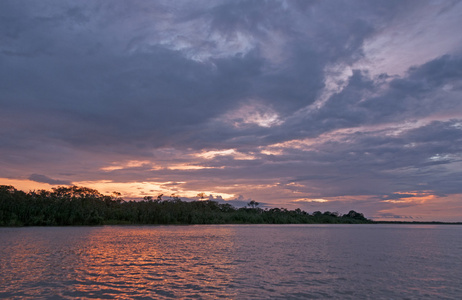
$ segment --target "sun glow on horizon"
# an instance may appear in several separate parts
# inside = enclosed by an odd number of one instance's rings
[[[169,195],[175,195],[179,197],[193,198],[197,196],[197,194],[202,193],[208,195],[220,196],[224,199],[233,199],[237,196],[233,194],[219,192],[207,189],[202,190],[185,189],[181,186],[187,182],[173,182],[169,181],[165,182],[151,182],[147,181],[139,182],[115,182],[107,180],[102,180],[100,181],[89,181],[75,182],[76,185],[89,187],[98,190],[103,193],[110,193],[114,191],[121,192],[124,197],[135,198],[140,198],[146,196],[151,196],[160,194]]]
[[[12,186],[18,190],[21,190],[27,192],[37,190],[51,190],[52,187],[59,186],[57,185],[53,185],[46,183],[38,182],[27,179],[18,179],[0,178],[0,185],[8,185]]]

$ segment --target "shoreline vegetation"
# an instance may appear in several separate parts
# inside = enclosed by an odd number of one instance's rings
[[[17,190],[12,186],[0,185],[0,226],[69,226],[92,225],[149,225],[228,224],[377,224],[450,224],[442,222],[403,222],[375,221],[365,218],[363,214],[352,210],[348,213],[343,215],[336,212],[324,212],[316,211],[310,214],[298,208],[294,210],[288,210],[284,208],[260,208],[258,202],[250,201],[246,207],[236,208],[230,204],[208,200],[184,201],[176,196],[170,196],[165,200],[161,194],[155,198],[147,196],[141,201],[126,201],[120,197],[120,193],[115,192],[110,196],[104,195],[93,189],[78,186],[52,188],[52,191],[41,190],[26,192]]]
[[[352,211],[345,215],[341,215],[335,212],[315,212],[311,214],[299,209],[289,210],[282,208],[260,208],[258,202],[250,201],[246,207],[236,208],[229,204],[208,200],[184,201],[176,196],[164,197],[160,194],[156,198],[148,196],[139,201],[126,201],[120,197],[120,193],[115,192],[110,196],[104,195],[95,190],[84,187],[56,187],[50,191],[42,190],[26,192],[17,190],[12,186],[1,185],[0,190],[0,226],[55,226],[90,225],[157,224],[161,225],[202,224],[303,224],[326,223],[346,223],[350,224],[365,223],[373,223],[362,214]],[[199,197],[204,198],[204,193]]]

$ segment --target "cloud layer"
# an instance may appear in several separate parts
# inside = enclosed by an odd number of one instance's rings
[[[309,210],[359,209],[372,217],[430,217],[429,207],[441,207],[437,219],[461,218],[448,214],[456,208],[462,208],[462,38],[456,29],[462,26],[462,1],[394,1],[366,3],[359,1],[201,1],[172,3],[168,1],[39,1],[7,1],[0,1],[0,177],[4,180],[28,180],[50,184],[85,184],[110,190],[119,187],[127,196],[138,197],[151,193],[176,193],[191,197],[200,191],[234,200],[252,199],[274,206],[303,206]],[[406,207],[415,208],[413,216]]]

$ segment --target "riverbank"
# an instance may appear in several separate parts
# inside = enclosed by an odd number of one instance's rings
[[[82,187],[63,187],[55,188],[51,191],[40,190],[27,193],[17,190],[11,186],[0,186],[0,226],[60,226],[83,225],[109,225],[148,224],[171,225],[204,224],[350,224],[373,223],[361,213],[352,210],[345,214],[330,211],[309,213],[300,209],[289,210],[285,208],[260,208],[258,202],[250,201],[246,207],[237,208],[227,203],[220,203],[210,200],[184,201],[177,197],[162,198],[162,194],[155,198],[147,197],[140,201],[126,201],[120,197],[102,195],[98,191]]]

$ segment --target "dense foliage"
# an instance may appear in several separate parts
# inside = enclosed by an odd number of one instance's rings
[[[282,208],[263,209],[258,207],[258,202],[252,201],[245,208],[236,208],[229,204],[223,204],[213,201],[183,201],[177,197],[171,197],[165,200],[160,195],[156,198],[146,197],[141,201],[124,201],[117,192],[111,196],[102,195],[98,191],[83,187],[61,187],[55,188],[51,191],[40,190],[27,193],[17,190],[13,187],[2,185],[0,189],[0,226],[89,225],[116,224],[242,224],[246,223],[273,224],[343,223],[367,223],[372,222],[364,217],[363,214],[352,211],[345,215],[329,212],[322,213],[318,211],[311,214],[299,209],[289,210]]]

